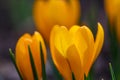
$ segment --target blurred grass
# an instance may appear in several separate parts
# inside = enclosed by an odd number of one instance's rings
[[[13,24],[16,25],[20,24],[21,22],[26,21],[24,20],[30,16],[32,16],[32,8],[33,0],[11,0],[10,3],[10,12],[11,10],[10,14],[12,19]]]

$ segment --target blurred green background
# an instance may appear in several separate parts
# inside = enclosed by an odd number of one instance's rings
[[[0,0],[0,80],[19,80],[19,78],[16,71],[14,66],[11,61],[8,49],[10,48],[14,51],[16,43],[19,37],[23,34],[27,32],[29,33],[33,33],[36,29],[35,28],[34,22],[32,16],[32,8],[34,0]],[[92,33],[96,34],[97,26],[97,22],[100,22],[103,26],[105,33],[105,38],[104,45],[102,49],[101,53],[92,68],[94,76],[93,75],[93,80],[103,80],[101,79],[107,80],[111,80],[111,77],[109,69],[108,63],[112,61],[110,46],[111,44],[109,34],[109,30],[107,24],[107,18],[106,14],[104,10],[104,0],[80,0],[81,6],[81,18],[79,22],[80,25],[86,24],[84,25],[90,26],[90,29],[94,32]],[[49,79],[50,80],[54,80],[53,72],[49,63],[47,63],[47,75]]]
[[[8,49],[11,48],[14,50],[15,48],[16,43],[19,37],[23,34],[27,32],[29,33],[33,33],[35,30],[35,29],[32,17],[32,8],[33,0],[0,0],[0,80],[19,80],[19,78],[15,69],[14,65],[13,65],[11,60],[10,57]]]

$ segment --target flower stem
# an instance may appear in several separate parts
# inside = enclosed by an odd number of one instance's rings
[[[31,50],[29,45],[28,44],[28,48],[30,59],[32,69],[34,78],[34,80],[38,80],[38,77],[37,73],[34,62]]]
[[[11,49],[9,49],[10,57],[17,71],[20,78],[20,80],[24,80],[23,79],[20,73],[16,64],[16,62],[14,54]]]
[[[43,52],[41,42],[40,44],[40,54],[42,67],[42,74],[43,80],[46,80],[46,75],[45,64]]]
[[[111,71],[112,80],[116,80],[115,76],[111,63],[109,63],[110,73]]]

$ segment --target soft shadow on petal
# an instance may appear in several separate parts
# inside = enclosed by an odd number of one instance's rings
[[[93,55],[94,42],[94,38],[92,33],[90,29],[86,26],[81,26],[83,27],[79,27],[81,28],[75,33],[79,35],[80,33],[82,35],[84,39],[86,44],[87,44],[87,48],[85,52],[83,54],[83,68],[86,75],[88,75],[89,70],[92,64],[92,58],[94,54]]]
[[[53,50],[55,51],[52,51],[52,58],[54,62],[54,64],[55,64],[57,68],[60,72],[64,78],[66,80],[72,80],[72,73],[70,69],[70,67],[68,63],[66,58],[64,56],[63,57],[59,51],[58,53],[58,51],[55,47]]]
[[[75,33],[73,36],[73,42],[75,45],[79,53],[81,61],[82,67],[84,63],[84,54],[88,47],[84,37],[81,32],[80,27]]]
[[[73,73],[75,77],[75,80],[82,80],[82,79],[84,75],[84,74],[81,63],[80,56],[75,46],[76,45],[73,45],[69,47],[67,51],[67,59],[70,66],[71,70]]]
[[[61,32],[61,28],[59,26],[55,26],[52,30],[50,36],[50,48],[53,61],[57,68],[64,78],[66,80],[72,80],[72,74],[70,68],[70,67],[64,54],[66,54],[62,52],[65,52],[61,50],[65,48],[60,46],[62,45],[60,44],[65,44],[63,43],[59,43],[60,38],[58,36],[60,30]],[[57,37],[57,41],[56,39]]]

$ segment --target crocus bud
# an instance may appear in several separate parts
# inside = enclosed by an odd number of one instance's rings
[[[38,79],[41,80],[42,76],[42,68],[41,63],[41,59],[40,55],[41,57],[40,50],[40,44],[41,42],[44,58],[45,63],[46,61],[46,49],[45,44],[41,35],[37,32],[36,31],[32,37],[31,35],[27,33],[20,37],[20,38],[17,43],[16,48],[16,54],[15,56],[16,62],[18,69],[24,80],[34,80],[34,78],[31,65],[29,52],[28,50],[28,46],[30,47],[32,54],[35,66],[37,73]]]

